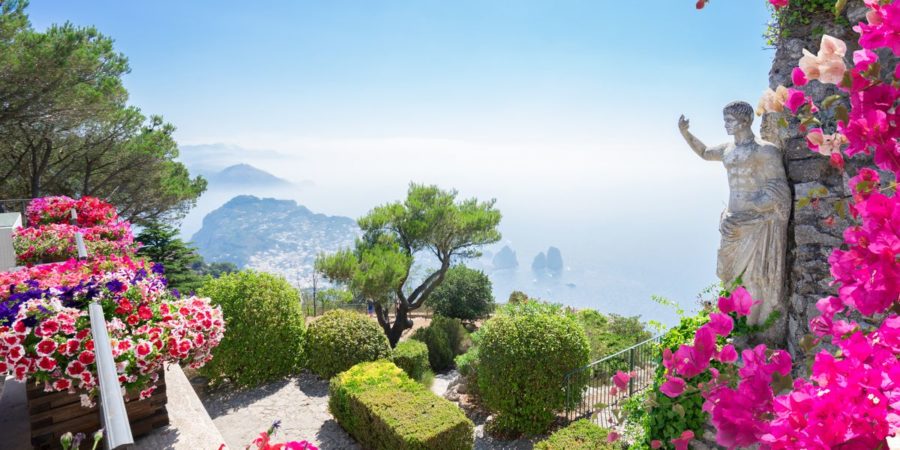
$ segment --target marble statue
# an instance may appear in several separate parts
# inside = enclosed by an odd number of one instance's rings
[[[706,161],[722,161],[725,167],[730,191],[728,206],[721,215],[720,224],[721,243],[718,251],[717,276],[728,286],[740,276],[742,283],[757,302],[751,310],[747,323],[762,324],[773,310],[779,310],[785,278],[786,232],[792,201],[780,149],[771,143],[756,138],[751,128],[755,111],[747,102],[732,102],[723,109],[725,131],[735,140],[708,148],[689,131],[689,121],[682,115],[678,123],[681,134],[695,153]]]

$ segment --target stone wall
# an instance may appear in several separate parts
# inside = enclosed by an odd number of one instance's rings
[[[834,294],[828,262],[828,258],[833,248],[842,244],[842,232],[851,222],[836,215],[835,204],[848,198],[847,176],[831,166],[828,158],[809,151],[796,119],[787,128],[779,127],[775,115],[767,114],[763,117],[762,138],[779,144],[784,151],[784,159],[788,177],[794,195],[794,205],[788,228],[788,249],[786,298],[782,299],[787,315],[775,331],[782,334],[788,349],[799,363],[805,356],[799,347],[800,339],[809,332],[808,320],[818,314],[815,304],[820,298]],[[788,36],[778,44],[770,75],[770,85],[773,89],[779,85],[792,86],[791,73],[801,56],[804,48],[814,53],[818,51],[821,34],[814,32],[817,28],[848,43],[848,58],[856,46],[857,35],[849,28],[836,25],[831,14],[811,17],[811,23],[794,30],[788,30]],[[813,81],[801,88],[817,102],[840,91],[834,86]],[[851,24],[864,20],[865,9],[861,1],[853,0],[844,12]],[[865,158],[847,161],[847,173],[854,173],[860,165],[869,163]],[[816,192],[826,194],[810,205],[801,207],[798,202]],[[834,129],[835,119],[829,112],[822,112],[825,131]],[[835,218],[834,224],[825,221],[830,215]]]

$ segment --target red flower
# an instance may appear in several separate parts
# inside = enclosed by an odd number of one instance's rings
[[[149,307],[145,306],[140,306],[138,309],[138,314],[141,320],[150,320],[152,317],[152,311]]]
[[[77,377],[86,370],[84,364],[77,360],[72,360],[66,368],[66,374],[72,377]]]
[[[89,365],[95,362],[95,354],[91,351],[83,351],[78,357],[78,361],[85,365]]]
[[[56,360],[45,356],[41,358],[38,362],[38,367],[43,370],[49,372],[56,368],[57,364]]]
[[[71,387],[71,383],[68,379],[62,378],[54,381],[53,386],[57,391],[63,391],[67,390]]]
[[[37,354],[41,356],[45,356],[49,355],[55,351],[58,345],[52,340],[48,339],[43,339],[36,347]]]

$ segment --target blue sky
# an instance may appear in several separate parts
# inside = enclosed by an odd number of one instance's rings
[[[697,136],[710,145],[729,139],[722,128],[721,107],[735,99],[755,102],[767,86],[772,55],[762,36],[770,13],[762,0],[716,0],[699,12],[692,0],[594,1],[340,1],[56,1],[33,0],[29,11],[35,28],[66,21],[99,27],[131,61],[132,72],[124,79],[133,103],[149,114],[160,114],[179,128],[176,135],[186,154],[203,145],[216,156],[209,162],[221,165],[244,161],[294,181],[310,181],[290,196],[314,211],[356,217],[375,205],[403,197],[410,180],[457,188],[462,195],[496,199],[504,217],[500,230],[526,267],[536,253],[553,244],[561,248],[568,265],[612,277],[610,282],[586,294],[603,311],[656,311],[647,299],[652,292],[690,304],[694,294],[714,280],[719,216],[728,195],[722,165],[699,160],[676,131],[678,115],[686,113]],[[204,214],[228,199],[210,193],[184,223],[187,236],[197,229]],[[605,288],[618,293],[611,301]]]

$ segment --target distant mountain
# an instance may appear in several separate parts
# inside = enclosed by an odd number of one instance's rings
[[[237,164],[228,167],[219,172],[209,176],[209,181],[212,185],[225,186],[287,187],[291,186],[290,182],[247,164]]]
[[[506,269],[510,269],[518,267],[518,262],[516,254],[509,246],[504,246],[494,257],[492,261],[494,269],[501,270]]]
[[[317,214],[291,200],[281,200],[243,195],[234,198],[204,217],[202,228],[193,235],[192,241],[207,262],[232,262],[240,267],[281,274],[293,283],[304,285],[311,279],[315,257],[319,252],[332,252],[352,245],[360,233],[357,223],[350,218]]]

